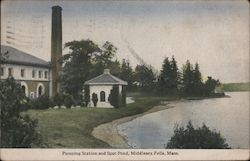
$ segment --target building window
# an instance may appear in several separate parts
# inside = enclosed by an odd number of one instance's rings
[[[42,78],[42,71],[39,71],[39,78]]]
[[[43,84],[42,83],[38,83],[37,88],[37,97],[39,97],[45,94],[45,88]]]
[[[44,73],[44,78],[47,79],[48,77],[48,72],[46,70]]]
[[[25,92],[26,94],[26,88],[23,84],[21,87],[24,94]]]
[[[0,74],[2,76],[4,76],[4,69],[5,68],[1,67]]]
[[[21,77],[24,77],[25,75],[25,69],[21,69]]]
[[[106,92],[102,91],[100,93],[100,102],[105,102],[105,93]]]
[[[32,78],[35,78],[36,76],[36,71],[34,69],[32,72]]]
[[[30,94],[30,98],[35,98],[34,92],[31,92]]]
[[[8,76],[13,76],[13,68],[8,68]]]
[[[28,87],[26,83],[25,82],[21,82],[21,87],[23,91],[27,97],[29,96],[28,93]]]

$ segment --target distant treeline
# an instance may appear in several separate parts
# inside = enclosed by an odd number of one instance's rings
[[[124,59],[120,63],[115,56],[118,49],[110,42],[106,42],[101,46],[88,39],[88,40],[73,41],[65,43],[65,48],[69,48],[69,53],[63,56],[61,61],[63,65],[63,71],[60,79],[62,87],[63,93],[70,95],[76,100],[82,101],[82,94],[84,82],[103,73],[103,69],[108,68],[112,74],[128,82],[127,91],[132,92],[139,92],[147,94],[159,95],[163,96],[166,95],[186,97],[204,97],[217,95],[214,88],[220,85],[219,80],[214,79],[210,76],[203,78],[198,62],[192,65],[188,59],[185,64],[183,64],[181,69],[178,68],[177,61],[174,57],[170,58],[167,57],[161,61],[162,67],[159,73],[155,73],[151,66],[144,64],[137,65],[133,69],[129,61]]]
[[[218,89],[224,92],[239,91],[250,91],[250,82],[245,82],[243,83],[227,83],[221,84],[221,85]]]

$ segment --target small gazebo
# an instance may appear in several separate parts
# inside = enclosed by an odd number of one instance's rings
[[[85,87],[85,95],[88,95],[89,100],[88,107],[92,107],[109,108],[124,106],[126,106],[126,88],[127,82],[120,79],[116,77],[111,74],[110,73],[109,69],[104,69],[104,73],[87,81],[84,83]],[[94,100],[97,100],[96,106],[94,102]]]

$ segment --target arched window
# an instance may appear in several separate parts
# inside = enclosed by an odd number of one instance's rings
[[[45,87],[42,83],[38,83],[37,88],[37,97],[39,97],[43,95],[44,93],[45,95]]]
[[[106,92],[102,91],[100,93],[100,102],[105,102],[105,93]]]
[[[38,96],[40,97],[42,95],[43,91],[41,90],[43,90],[41,85],[40,87],[39,85],[38,90]]]
[[[22,81],[21,84],[22,91],[23,91],[28,98],[29,95],[28,90],[28,86],[26,82]]]
[[[26,94],[26,88],[23,84],[21,87],[24,94],[25,92]]]

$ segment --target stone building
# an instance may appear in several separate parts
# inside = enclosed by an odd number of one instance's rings
[[[4,62],[5,63],[1,63],[0,73],[1,79],[5,79],[9,76],[13,76],[15,80],[21,84],[22,88],[25,93],[27,97],[34,98],[36,98],[44,94],[47,95],[52,95],[51,90],[51,67],[50,63],[29,54],[9,46],[5,46],[1,45],[1,53],[8,53],[7,58]]]
[[[92,97],[93,93],[97,94],[98,101],[97,103],[97,107],[107,108],[111,108],[114,107],[110,104],[109,100],[109,96],[114,85],[117,85],[119,89],[119,94],[121,94],[122,90],[123,87],[127,85],[127,82],[120,79],[116,77],[111,74],[110,73],[109,69],[105,69],[103,74],[100,75],[94,78],[89,80],[84,83],[85,86],[89,86],[89,93],[90,101],[88,106],[90,107],[94,107],[93,100],[92,102]]]
[[[61,17],[62,8],[59,6],[53,6],[52,9],[51,44],[51,63],[14,48],[13,47],[1,45],[1,54],[8,53],[8,57],[5,62],[0,62],[1,69],[0,72],[0,79],[5,79],[9,76],[13,76],[15,80],[20,83],[26,95],[31,98],[36,98],[42,95],[54,96],[56,94],[61,92],[60,81],[59,81],[62,70],[62,66],[60,62],[62,55],[62,15]]]

